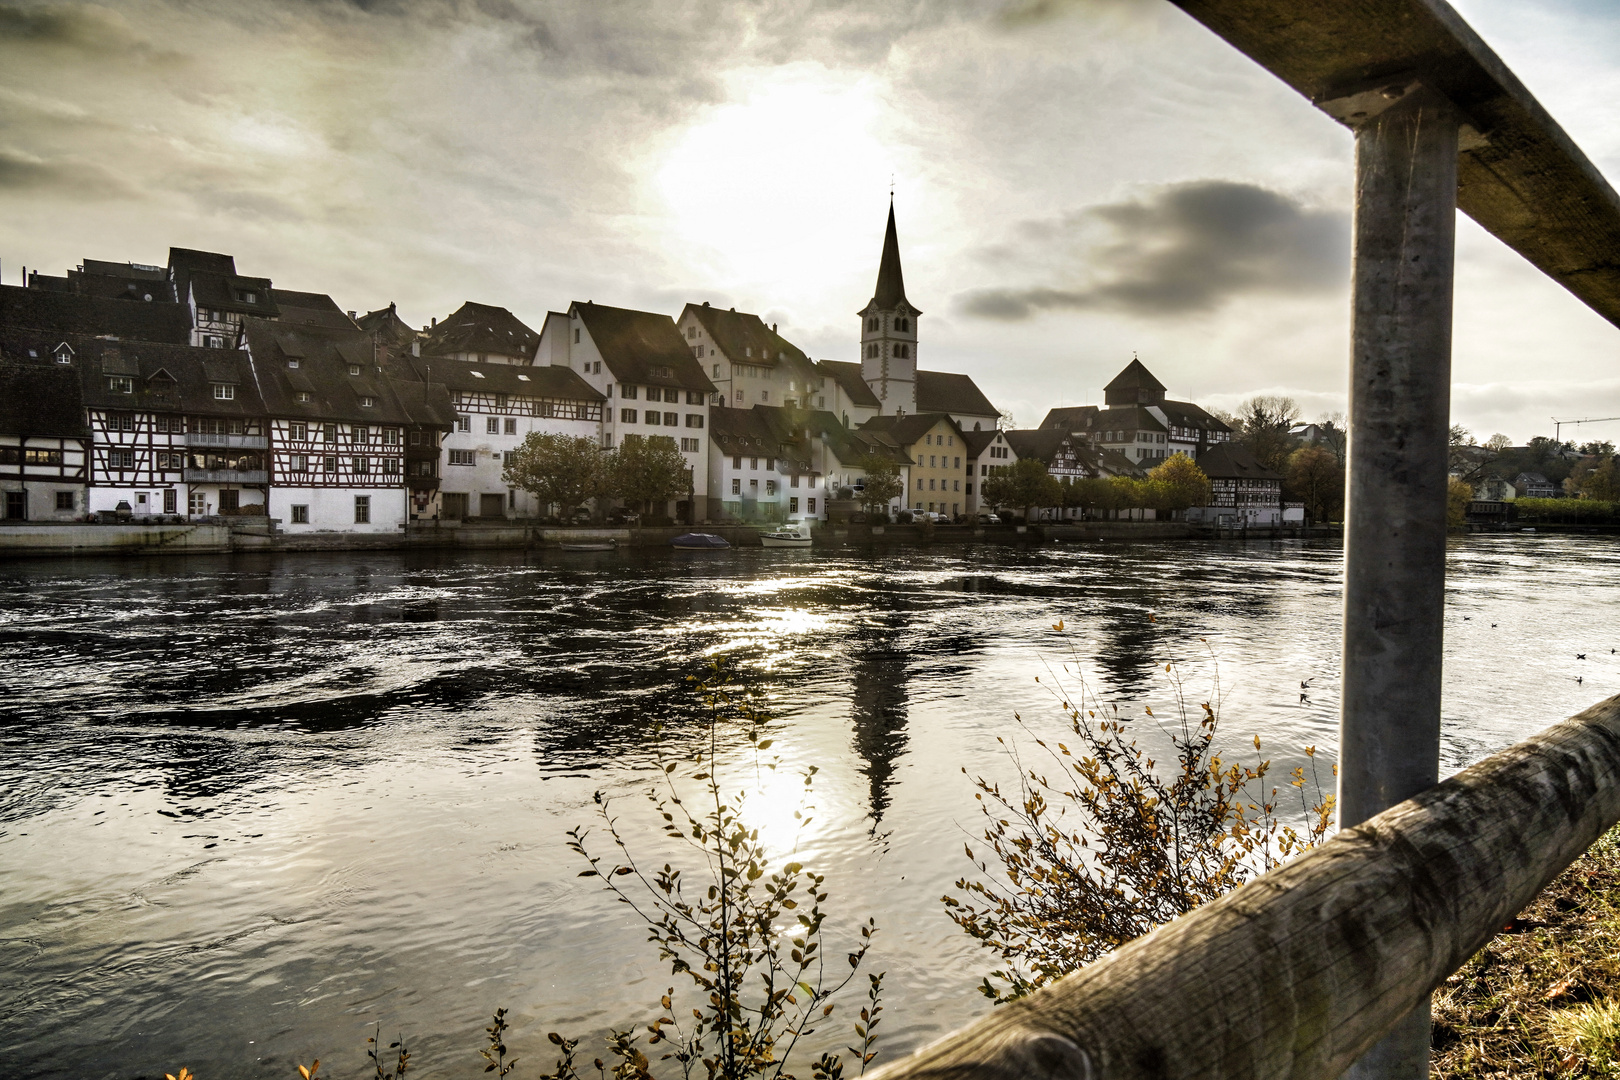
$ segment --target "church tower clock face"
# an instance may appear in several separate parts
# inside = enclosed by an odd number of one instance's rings
[[[875,290],[872,298],[861,312],[861,356],[862,376],[879,400],[881,412],[887,415],[916,412],[917,324],[921,312],[908,303],[905,294],[892,196]]]

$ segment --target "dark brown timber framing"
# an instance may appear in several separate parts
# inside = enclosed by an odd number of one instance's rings
[[[1382,81],[1410,74],[1454,104],[1466,123],[1458,163],[1458,207],[1612,323],[1620,326],[1620,197],[1563,130],[1470,27],[1441,0],[1174,0],[1175,4],[1340,121],[1352,122],[1341,101]]]
[[[1300,1080],[1336,1077],[1486,942],[1544,886],[1620,818],[1620,699],[1619,695],[1519,743],[1330,840],[1320,848],[1147,936],[1038,993],[877,1072],[875,1080],[1041,1078],[1068,1080]]]

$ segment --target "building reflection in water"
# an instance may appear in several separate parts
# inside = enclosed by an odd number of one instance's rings
[[[881,629],[863,639],[851,652],[853,746],[861,762],[858,769],[869,781],[871,814],[875,824],[881,821],[889,802],[889,791],[898,758],[905,752],[908,742],[906,730],[908,711],[906,654],[898,647],[893,632]]]

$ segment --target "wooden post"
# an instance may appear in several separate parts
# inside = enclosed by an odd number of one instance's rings
[[[1620,818],[1620,697],[1615,697],[1492,757],[1361,824],[1342,831],[1325,845],[1021,1001],[997,1009],[981,1021],[878,1071],[874,1080],[1009,1080],[1028,1077],[1067,1080],[1324,1080],[1339,1076],[1483,945],[1544,886]]]

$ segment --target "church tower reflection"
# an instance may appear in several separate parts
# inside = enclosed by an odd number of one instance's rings
[[[889,802],[889,793],[897,760],[906,750],[908,742],[906,730],[908,711],[906,654],[897,646],[893,631],[877,628],[852,653],[852,708],[853,746],[862,763],[858,768],[869,781],[871,814],[874,823],[880,822]]]

